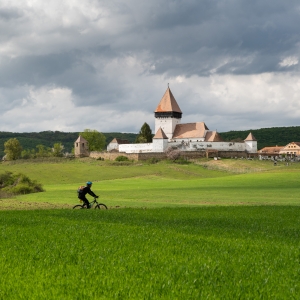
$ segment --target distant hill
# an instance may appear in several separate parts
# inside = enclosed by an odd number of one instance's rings
[[[11,138],[17,138],[24,149],[36,149],[37,145],[41,144],[47,147],[52,147],[56,143],[62,143],[64,146],[67,152],[71,152],[75,141],[78,138],[79,132],[42,131],[44,132],[20,133],[0,132],[0,157],[4,156],[4,142]],[[258,142],[258,149],[268,146],[285,145],[291,142],[300,142],[300,126],[295,126],[293,127],[277,127],[238,131],[221,132],[220,134],[223,139],[227,141],[237,140],[244,140],[251,131]],[[130,133],[111,132],[109,133],[102,133],[106,136],[106,145],[114,138],[126,139],[132,143],[135,141],[138,134]]]
[[[291,142],[300,142],[300,126],[295,126],[291,127],[277,127],[245,130],[243,131],[232,131],[219,133],[224,140],[229,141],[233,140],[240,139],[244,140],[251,131],[258,142],[258,149],[268,146],[274,146],[278,145],[280,146],[284,146]]]
[[[4,144],[8,139],[13,138],[17,138],[21,144],[24,149],[36,149],[36,146],[41,144],[47,147],[52,147],[56,143],[63,143],[66,152],[70,152],[74,146],[74,141],[79,137],[79,132],[67,132],[53,131],[49,131],[25,133],[0,132],[0,157],[4,156]],[[114,138],[126,139],[133,144],[138,134],[132,133],[123,133],[114,132],[110,133],[103,133],[106,138],[106,145]]]

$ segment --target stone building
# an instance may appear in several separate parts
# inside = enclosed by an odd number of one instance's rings
[[[90,155],[88,141],[81,136],[80,135],[76,141],[75,140],[74,147],[74,153],[75,157],[88,157]]]

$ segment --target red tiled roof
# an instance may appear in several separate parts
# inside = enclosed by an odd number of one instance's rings
[[[182,112],[171,91],[169,87],[168,88],[165,93],[158,105],[155,111],[156,112],[177,112],[182,113]]]
[[[278,152],[284,148],[284,146],[276,146],[272,147],[273,146],[269,147],[265,147],[257,151],[260,153],[280,153]]]
[[[156,139],[168,139],[168,138],[164,132],[161,128],[162,127],[160,127],[153,138]]]
[[[205,133],[208,129],[204,122],[195,122],[197,123],[177,124],[176,126],[173,135],[173,139],[178,138],[203,138],[205,137]]]

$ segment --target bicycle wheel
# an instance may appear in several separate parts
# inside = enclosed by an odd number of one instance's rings
[[[101,203],[100,203],[94,207],[96,208],[94,209],[103,209],[101,210],[106,209],[107,209],[107,206],[105,204]]]
[[[80,205],[76,205],[72,208],[75,209],[83,209],[84,208],[83,205],[82,205],[78,204]]]

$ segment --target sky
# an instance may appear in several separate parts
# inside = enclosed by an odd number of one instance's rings
[[[181,123],[204,122],[210,130],[225,131],[300,125],[300,69],[299,65],[300,49],[300,2],[296,0],[130,0],[123,1],[108,0],[0,0],[0,131],[19,132],[61,131],[72,132],[94,129],[103,132],[138,132],[145,121],[154,132],[154,111],[169,85],[171,90],[183,113]]]

